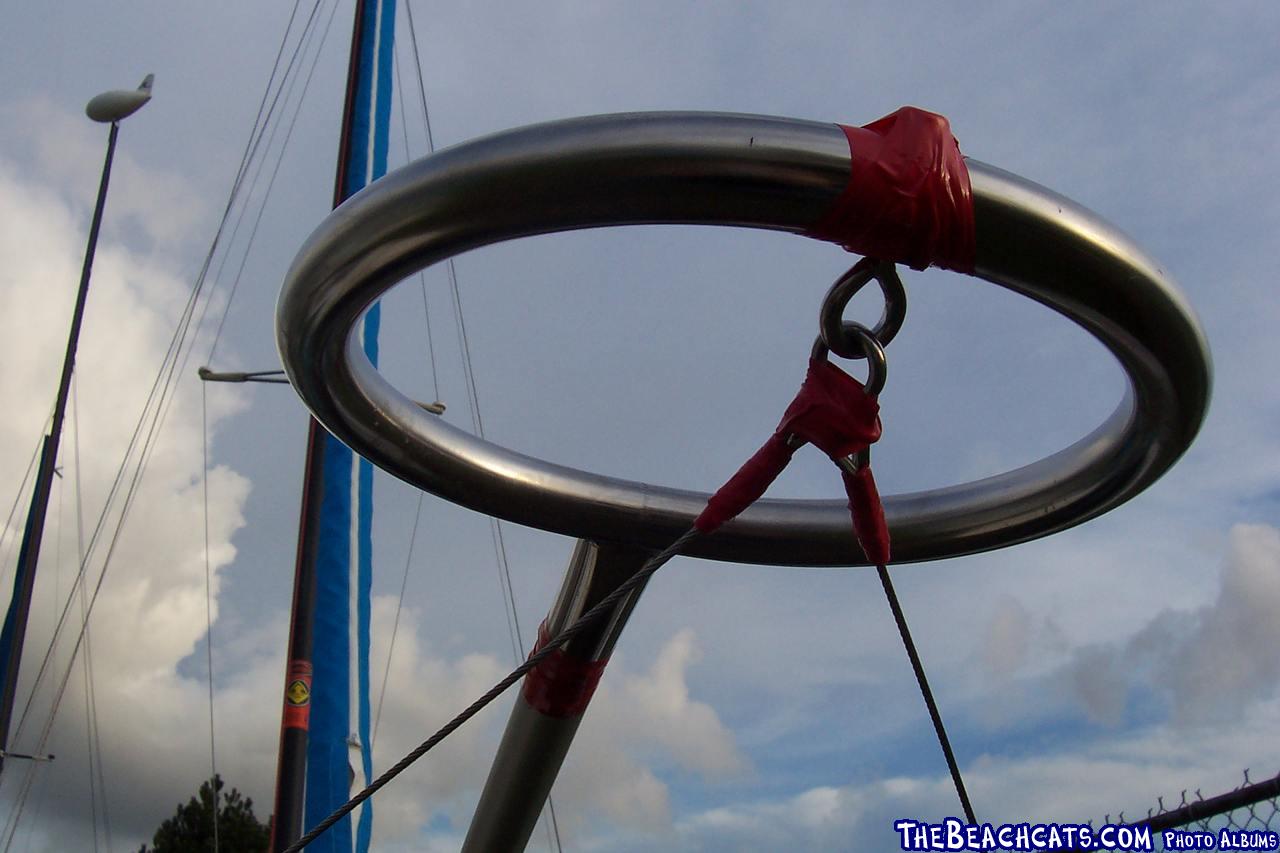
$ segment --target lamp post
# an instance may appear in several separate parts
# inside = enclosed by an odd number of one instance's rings
[[[0,637],[0,772],[5,757],[19,757],[8,751],[8,737],[38,559],[78,341],[118,132],[118,123],[141,108],[150,99],[154,75],[148,74],[138,89],[109,91],[95,97],[86,105],[86,113],[93,121],[110,124],[107,150],[90,231],[49,433],[43,439],[38,471],[19,553],[12,597]]]

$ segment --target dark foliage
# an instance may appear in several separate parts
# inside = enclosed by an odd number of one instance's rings
[[[221,793],[224,784],[219,775],[212,780],[204,782],[199,789],[199,799],[193,797],[185,804],[179,804],[174,816],[165,820],[154,834],[151,848],[144,844],[138,853],[203,853],[214,850],[214,791]],[[242,797],[234,787],[229,793],[219,797],[217,826],[219,850],[240,853],[255,853],[266,850],[269,843],[269,830],[267,825],[259,822],[254,814],[251,799]]]

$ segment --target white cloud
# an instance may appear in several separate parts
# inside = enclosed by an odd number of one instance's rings
[[[1176,719],[1184,722],[1239,719],[1247,703],[1273,695],[1280,670],[1280,625],[1274,617],[1280,606],[1280,530],[1266,525],[1238,525],[1231,530],[1229,552],[1222,568],[1216,599],[1194,610],[1162,610],[1124,644],[1079,649],[1070,670],[1077,694],[1093,717],[1113,723],[1120,722],[1131,690],[1154,689],[1165,695]]]
[[[643,761],[644,757],[719,780],[742,771],[747,764],[712,708],[690,697],[685,671],[698,654],[693,631],[682,631],[666,643],[648,672],[631,674],[621,659],[612,662],[592,702],[554,791],[561,835],[578,841],[600,819],[611,827],[661,834],[671,830],[668,788]],[[440,842],[436,816],[446,817],[451,828],[444,836],[465,833],[512,699],[509,695],[457,731],[375,798],[375,840],[377,845],[420,844],[425,830],[434,843]],[[504,675],[507,669],[487,654],[445,658],[422,642],[418,613],[409,608],[403,612],[375,749],[375,772],[390,765]],[[395,604],[391,597],[378,597],[374,604],[374,640],[371,658],[376,667],[384,661]]]
[[[97,708],[115,843],[137,844],[198,787],[209,766],[203,660],[190,661],[195,675],[178,673],[205,636],[204,523],[199,402],[191,377],[179,377],[179,391],[113,559],[92,623]],[[646,764],[649,759],[713,780],[741,773],[748,764],[711,707],[691,697],[686,675],[699,653],[692,631],[681,631],[665,645],[647,673],[631,674],[616,660],[595,701],[556,794],[564,803],[562,830],[570,835],[598,818],[612,825],[670,831],[668,788]],[[68,130],[70,120],[44,108],[49,125],[67,132],[61,154],[46,163],[57,185],[19,177],[11,162],[0,160],[0,250],[9,259],[0,276],[0,331],[9,368],[0,373],[0,397],[13,402],[0,420],[0,475],[17,484],[50,401],[78,274],[87,210],[61,188],[83,176],[54,166],[83,160],[93,146]],[[101,505],[165,347],[185,289],[166,253],[105,238],[100,243],[77,371],[84,504],[90,517]],[[260,819],[270,811],[285,620],[277,608],[258,628],[218,640],[217,732],[219,771],[253,799]],[[375,800],[379,844],[419,849],[427,824],[442,814],[455,829],[427,834],[436,845],[465,830],[505,716],[501,703],[458,732]],[[489,655],[446,656],[421,641],[418,620],[410,609],[403,614],[376,749],[376,767],[386,767],[506,671]],[[47,833],[50,848],[85,847],[89,821],[84,693],[77,669],[54,729],[50,747],[63,754],[50,773],[46,795],[76,802]],[[209,530],[215,636],[221,580],[237,554],[231,536],[243,526],[249,480],[216,464],[209,476]],[[56,572],[44,567],[28,649],[47,642],[54,596],[46,581],[54,575],[66,594],[70,564]],[[142,235],[159,242],[177,227],[159,207],[118,205],[111,196],[115,216],[135,216]],[[375,600],[373,662],[384,662],[394,601]],[[52,521],[48,547],[74,554],[74,525],[66,521],[54,532]],[[237,406],[214,388],[209,397],[212,430]],[[75,442],[67,433],[61,460],[69,471]],[[18,743],[25,747],[33,733],[29,723]]]
[[[133,128],[122,123],[111,176],[108,208],[110,215],[102,225],[107,234],[132,233],[146,237],[147,249],[173,254],[176,242],[195,236],[209,214],[209,209],[186,176],[141,163],[130,151],[128,140]],[[70,114],[43,96],[34,96],[7,107],[0,119],[13,126],[31,128],[22,139],[30,145],[29,158],[40,181],[66,188],[72,209],[81,214],[92,210],[105,154],[108,127],[87,122],[81,115]]]
[[[150,831],[176,799],[194,791],[208,764],[207,738],[200,736],[207,703],[204,683],[178,674],[178,666],[205,636],[205,553],[200,404],[193,375],[183,377],[115,552],[91,621],[98,721],[117,841]],[[146,252],[104,234],[98,252],[77,362],[76,417],[69,413],[59,458],[63,476],[55,485],[26,648],[19,712],[74,574],[77,535],[74,521],[77,432],[86,535],[90,535],[161,360],[189,285],[176,273],[173,255],[150,246]],[[5,368],[0,374],[0,478],[16,487],[51,406],[83,254],[88,212],[69,173],[38,180],[20,176],[12,160],[0,160],[0,340]],[[60,760],[40,771],[49,774],[47,793],[68,803],[51,835],[57,844],[77,847],[87,819],[84,690],[79,670],[74,671],[48,747]],[[208,556],[215,620],[222,575],[236,555],[231,536],[242,526],[249,481],[224,466],[214,465],[208,477]],[[133,219],[145,242],[161,242],[183,232],[202,208],[197,200],[154,197],[137,185],[108,210]],[[55,685],[62,679],[71,645],[65,638],[33,706],[34,715],[14,736],[19,747],[33,749]],[[69,128],[69,118],[45,108],[40,146],[83,146],[86,130]],[[119,511],[111,512],[87,574],[96,581]],[[237,408],[232,400],[214,390],[208,397],[211,429]],[[6,793],[12,797],[15,773],[6,775]],[[74,165],[79,150],[59,150]],[[139,170],[122,158],[123,173]],[[78,605],[68,626],[74,637]],[[262,737],[249,737],[261,749]]]
[[[670,830],[671,816],[668,788],[647,764],[666,765],[697,774],[705,782],[724,780],[745,772],[749,764],[734,742],[734,737],[709,705],[690,697],[687,668],[700,657],[693,630],[680,630],[664,644],[647,673],[626,674],[624,660],[613,660],[589,709],[554,792],[570,807],[561,811],[561,823],[576,831],[590,815],[605,816],[611,826],[660,833]]]
[[[996,612],[987,624],[981,652],[983,663],[989,674],[1006,678],[1016,673],[1025,663],[1032,631],[1031,618],[1025,607],[1011,597],[1007,596],[997,605]]]
[[[1203,728],[1193,738],[1170,726],[1156,726],[1140,733],[1107,738],[1066,753],[1021,757],[984,758],[964,765],[965,782],[979,820],[993,823],[1031,821],[1100,821],[1123,811],[1128,820],[1145,815],[1162,797],[1165,807],[1178,806],[1183,790],[1194,801],[1197,789],[1206,798],[1231,790],[1241,782],[1240,769],[1260,758],[1257,732],[1271,730],[1280,720],[1280,703],[1272,702],[1253,708],[1242,728]],[[961,813],[952,780],[945,774],[930,776],[898,776],[864,784],[813,787],[778,799],[743,802],[698,812],[677,822],[677,849],[707,851],[768,851],[782,849],[827,851],[897,849],[893,822],[900,818],[935,821]],[[1255,782],[1273,767],[1252,775]],[[622,845],[611,849],[646,849]]]

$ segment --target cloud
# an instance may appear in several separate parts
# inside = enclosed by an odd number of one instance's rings
[[[625,673],[623,658],[612,662],[588,711],[554,793],[574,808],[562,822],[577,830],[588,816],[604,816],[612,826],[663,833],[671,828],[671,810],[667,786],[651,768],[667,766],[677,773],[694,773],[704,782],[722,781],[744,774],[750,766],[712,706],[689,696],[688,669],[700,656],[695,634],[688,628],[678,631],[661,648],[648,671],[638,674]]]
[[[205,669],[205,563],[200,404],[192,377],[180,377],[176,398],[114,554],[91,625],[95,697],[114,843],[136,846],[209,774]],[[93,145],[68,117],[39,104],[31,112],[63,136],[59,151],[40,163],[41,178],[22,176],[13,161],[0,159],[0,249],[9,261],[0,272],[0,327],[7,369],[0,373],[0,396],[11,402],[0,421],[0,477],[18,483],[49,406],[79,270],[87,208],[76,196]],[[716,781],[744,772],[748,764],[712,707],[692,697],[686,675],[700,654],[692,630],[671,637],[645,672],[630,673],[621,657],[611,667],[557,790],[567,835],[598,822],[668,832],[672,821],[667,786],[649,762]],[[113,219],[133,219],[131,227],[107,229],[99,248],[77,369],[80,473],[84,505],[90,520],[103,501],[165,348],[188,285],[175,271],[174,257],[156,246],[186,231],[192,219],[169,219],[164,191],[144,202],[111,195]],[[232,538],[244,525],[250,482],[244,476],[216,463],[209,474],[209,553],[214,624],[218,765],[225,779],[253,798],[260,819],[270,813],[286,612],[268,606],[229,637],[220,632],[218,597],[237,554]],[[501,703],[458,732],[375,800],[379,845],[419,850],[424,838],[445,850],[466,827],[506,715]],[[376,745],[376,767],[385,768],[507,671],[489,654],[449,654],[423,641],[418,616],[409,608],[403,613]],[[92,832],[90,793],[85,729],[87,696],[81,672],[75,669],[49,742],[60,760],[45,769],[38,793],[67,804],[54,825],[39,830],[53,849],[84,849]],[[40,650],[49,640],[51,615],[70,585],[76,525],[52,518],[28,648]],[[395,601],[376,597],[373,662],[385,661]],[[240,405],[214,387],[209,390],[210,429],[216,433]],[[49,702],[46,687],[15,744],[29,747]],[[72,472],[75,441],[68,430],[61,457],[64,472]],[[69,514],[73,499],[68,475],[55,498]],[[65,670],[70,644],[63,640],[53,670],[57,677]],[[198,219],[200,206],[188,197],[177,204]],[[61,568],[49,564],[54,549],[63,555]],[[24,677],[34,676],[30,655]]]
[[[983,665],[989,674],[1006,678],[1016,673],[1026,661],[1032,628],[1031,617],[1026,608],[1010,596],[1006,595],[988,624],[981,651]]]
[[[194,377],[184,375],[119,540],[90,623],[98,727],[116,840],[149,834],[174,798],[193,792],[208,764],[207,737],[198,737],[208,701],[203,681],[178,675],[178,665],[204,639],[206,564],[201,408]],[[76,366],[76,391],[63,436],[59,462],[63,476],[55,484],[28,634],[18,709],[19,713],[74,577],[78,544],[75,510],[78,492],[84,508],[85,537],[90,536],[165,350],[189,285],[177,272],[173,255],[149,245],[137,247],[112,228],[100,242]],[[0,159],[0,252],[6,259],[0,274],[0,340],[5,368],[0,374],[0,397],[7,402],[0,418],[0,480],[17,485],[50,410],[84,250],[87,211],[69,174],[36,179],[20,173],[13,160]],[[89,818],[84,679],[76,666],[46,749],[59,754],[58,762],[41,769],[45,794],[66,803],[50,836],[67,849],[81,848]],[[243,525],[249,480],[224,466],[214,465],[208,475],[208,568],[216,620],[218,590],[237,552],[231,538]],[[29,719],[12,733],[20,749],[35,750],[57,683],[65,676],[80,605],[75,605]],[[142,242],[162,241],[186,228],[182,218],[135,187],[112,212],[134,218]],[[118,507],[109,513],[88,571],[90,588],[96,580],[119,516]],[[80,146],[85,131],[66,129],[68,118],[46,109],[42,117],[64,146]],[[211,430],[239,407],[216,389],[207,396]],[[193,217],[202,209],[196,198],[173,204]],[[254,670],[229,678],[233,690]],[[6,775],[6,796],[15,792],[12,773]],[[5,554],[18,532],[8,529]],[[261,735],[247,738],[262,750]],[[12,556],[3,568],[10,578]]]
[[[109,218],[104,218],[103,228],[107,235],[126,235],[143,238],[147,249],[173,254],[176,243],[202,234],[210,211],[187,176],[142,163],[130,152],[127,142],[131,129],[121,124],[120,139],[114,159],[108,203]],[[29,169],[42,183],[64,187],[73,210],[82,215],[92,210],[105,155],[107,128],[84,120],[83,116],[69,113],[44,96],[33,96],[6,106],[0,118],[7,125],[28,129],[16,139]]]
[[[1070,670],[1076,694],[1093,718],[1115,724],[1122,719],[1128,697],[1142,689],[1158,691],[1170,705],[1175,719],[1182,722],[1229,721],[1238,719],[1247,703],[1273,695],[1280,671],[1280,625],[1274,617],[1280,606],[1280,530],[1266,525],[1237,525],[1231,530],[1228,554],[1222,568],[1215,600],[1194,610],[1165,609],[1151,618],[1148,624],[1123,644],[1088,647],[1077,651]]]
[[[668,640],[647,672],[629,673],[624,660],[613,660],[593,700],[553,791],[561,835],[578,844],[603,822],[611,832],[637,830],[648,835],[670,833],[672,822],[668,788],[648,764],[673,766],[711,780],[728,778],[746,770],[746,759],[737,751],[732,736],[709,706],[690,697],[685,670],[698,656],[694,633],[686,629]],[[460,729],[375,799],[376,844],[421,845],[424,831],[429,839],[465,833],[511,701],[509,696]],[[449,661],[421,642],[419,616],[411,609],[403,613],[375,750],[375,769],[389,766],[505,673],[505,668],[488,655],[466,655]],[[394,599],[379,597],[375,602],[375,626],[382,626],[382,637],[375,634],[372,661],[384,660],[388,628],[394,617]],[[439,828],[442,817],[449,829]]]
[[[1280,719],[1280,703],[1272,701],[1255,707],[1246,715],[1248,724],[1237,728],[1207,728],[1191,739],[1172,726],[1154,726],[1142,732],[1102,738],[1068,752],[980,759],[964,765],[965,782],[979,820],[992,823],[1034,821],[1100,822],[1124,812],[1128,820],[1144,815],[1162,800],[1166,808],[1178,806],[1182,794],[1194,801],[1198,792],[1206,798],[1234,789],[1241,781],[1239,769],[1260,757],[1256,732],[1272,730]],[[677,822],[675,849],[706,851],[765,851],[788,849],[827,851],[897,849],[893,821],[903,818],[934,821],[961,813],[951,778],[944,773],[936,775],[894,776],[869,783],[813,787],[782,797],[741,802],[698,811]],[[609,850],[642,850],[643,846],[618,845]]]

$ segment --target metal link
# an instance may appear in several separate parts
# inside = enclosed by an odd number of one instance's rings
[[[882,347],[886,347],[899,331],[905,318],[906,308],[905,288],[897,273],[895,264],[865,257],[835,281],[825,296],[820,310],[819,325],[821,337],[831,353],[846,359],[865,359],[869,351],[852,328],[853,324],[842,322],[843,312],[853,297],[873,279],[878,283],[884,297],[884,309],[880,318],[870,332]]]
[[[868,374],[864,386],[868,395],[875,396],[882,392],[887,376],[887,360],[882,343],[871,330],[860,324],[843,321],[842,334],[857,342],[858,358],[868,358]],[[815,340],[811,352],[811,358],[817,360],[828,360],[829,348],[821,334]]]

